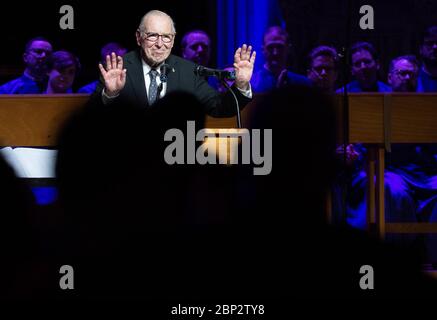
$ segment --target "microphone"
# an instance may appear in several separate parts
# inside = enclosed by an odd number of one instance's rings
[[[175,69],[168,64],[165,63],[160,66],[160,77],[161,83],[163,83],[167,82],[168,78],[169,71],[170,72],[175,72]]]
[[[235,80],[236,78],[235,71],[230,71],[217,69],[213,69],[198,65],[195,70],[195,73],[200,76],[204,77],[205,76],[211,76],[216,77],[222,80],[225,79],[231,80]]]

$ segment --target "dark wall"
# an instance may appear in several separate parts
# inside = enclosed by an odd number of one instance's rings
[[[437,1],[432,0],[307,0],[279,0],[290,36],[293,44],[293,55],[291,63],[296,70],[304,72],[306,68],[306,55],[311,49],[319,44],[330,44],[338,47],[345,46],[347,30],[349,29],[351,42],[362,40],[370,41],[375,45],[380,53],[384,77],[389,61],[394,57],[405,54],[413,54],[417,53],[420,34],[425,25],[437,24]],[[359,8],[363,5],[372,5],[375,13],[375,30],[360,30],[359,21],[362,15],[359,14]],[[347,29],[347,17],[350,11],[351,26]],[[348,2],[351,6],[349,11]]]
[[[154,1],[123,0],[119,1],[84,0],[68,1],[37,1],[26,3],[10,0],[6,3],[2,2],[0,10],[1,15],[0,22],[1,45],[0,58],[0,83],[12,78],[22,71],[22,55],[26,41],[34,36],[43,36],[53,41],[54,50],[65,49],[78,55],[83,66],[77,85],[84,83],[96,77],[98,72],[97,66],[101,46],[110,41],[120,42],[130,49],[136,48],[135,32],[143,14],[152,9],[158,9],[166,12],[172,16],[176,24],[177,34],[174,52],[179,53],[179,44],[182,36],[186,31],[196,28],[207,30],[215,41],[215,1],[190,0],[180,1],[170,1],[166,0]],[[59,10],[63,4],[69,4],[74,8],[75,20],[75,30],[61,30],[59,26],[60,15]]]

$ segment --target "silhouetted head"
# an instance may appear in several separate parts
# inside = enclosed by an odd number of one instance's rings
[[[260,204],[258,208],[264,208],[265,222],[269,221],[280,227],[288,221],[323,221],[324,201],[327,189],[335,174],[335,124],[333,104],[327,96],[321,94],[318,90],[302,86],[291,86],[286,89],[277,90],[267,95],[256,105],[251,121],[251,128],[272,129],[273,143],[272,171],[269,175],[253,177],[257,188],[257,200]],[[283,209],[273,211],[273,207]]]

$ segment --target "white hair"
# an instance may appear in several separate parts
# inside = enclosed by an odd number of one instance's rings
[[[175,33],[176,33],[175,24],[173,20],[169,15],[162,11],[158,10],[152,10],[148,12],[147,12],[142,18],[139,25],[139,29],[140,31],[144,31],[143,26],[146,19],[152,16],[156,16],[167,17],[170,19],[172,27],[172,32]]]

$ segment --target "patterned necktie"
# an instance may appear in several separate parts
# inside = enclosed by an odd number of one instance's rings
[[[154,69],[153,69],[149,72],[150,80],[152,81],[150,81],[148,98],[149,106],[153,104],[157,99],[157,94],[158,88],[156,78],[158,74],[158,71]]]

